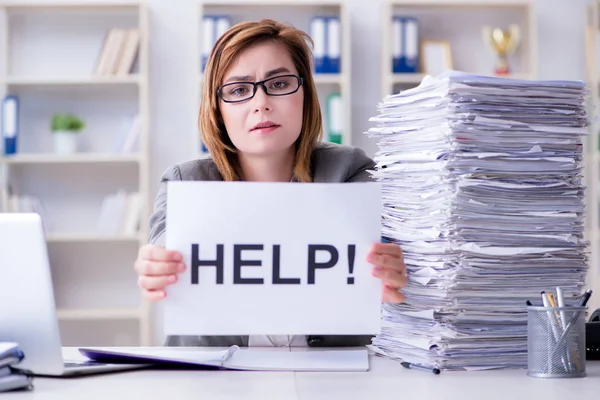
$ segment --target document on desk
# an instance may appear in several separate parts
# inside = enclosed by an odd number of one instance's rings
[[[133,348],[80,348],[79,351],[88,358],[100,362],[123,363],[140,363],[161,366],[186,366],[211,367],[234,370],[263,371],[342,371],[369,371],[368,349],[291,351],[287,348],[270,349],[244,348],[232,346],[224,350],[203,350],[168,348],[145,349]]]
[[[372,334],[380,332],[381,281],[371,275],[372,265],[365,260],[372,244],[381,241],[381,188],[378,182],[354,183],[310,183],[210,182],[170,182],[168,186],[166,248],[181,252],[187,268],[179,277],[179,281],[167,288],[167,296],[161,304],[164,308],[165,333],[169,335],[235,335]]]
[[[402,246],[408,273],[408,285],[403,291],[408,301],[401,305],[383,305],[382,332],[375,339],[373,344],[388,356],[445,369],[480,369],[525,367],[527,362],[527,323],[526,300],[540,306],[540,292],[562,286],[570,304],[575,303],[583,291],[588,262],[584,237],[585,193],[583,174],[583,141],[587,133],[586,88],[582,81],[534,81],[486,77],[450,71],[437,77],[426,77],[419,86],[387,97],[379,104],[378,115],[370,120],[376,124],[366,135],[378,140],[374,178],[382,183],[383,223],[382,233],[385,238]]]

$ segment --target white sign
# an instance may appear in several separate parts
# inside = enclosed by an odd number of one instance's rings
[[[181,252],[187,267],[177,283],[167,288],[167,297],[164,301],[165,333],[169,335],[352,334],[376,334],[380,332],[381,281],[370,274],[372,266],[365,259],[372,243],[381,241],[381,188],[379,183],[310,183],[196,182],[168,182],[167,194],[166,248]]]

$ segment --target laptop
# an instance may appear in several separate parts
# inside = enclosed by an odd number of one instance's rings
[[[17,342],[26,357],[13,367],[33,375],[64,377],[129,370],[146,367],[143,365],[101,363],[92,361],[64,360],[55,303],[54,293],[42,219],[38,214],[28,213],[0,213],[0,341]]]

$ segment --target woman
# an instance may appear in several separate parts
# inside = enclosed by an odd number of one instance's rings
[[[177,282],[178,274],[186,270],[180,254],[164,249],[166,202],[166,182],[173,180],[200,180],[296,182],[347,182],[368,181],[370,177],[367,171],[375,166],[361,149],[321,142],[322,122],[319,103],[311,71],[310,37],[303,32],[270,20],[257,22],[244,22],[230,28],[216,43],[206,66],[199,121],[203,140],[211,155],[211,159],[196,160],[172,166],[163,173],[161,187],[155,201],[155,209],[150,219],[150,243],[141,248],[134,267],[139,275],[139,284],[147,300],[154,301],[165,298],[168,286]],[[361,336],[289,337],[169,337],[166,343],[170,345],[243,345],[358,345],[368,343],[370,338]],[[382,301],[387,302],[402,302],[405,298],[398,290],[406,285],[405,269],[400,248],[392,243],[374,243],[367,259],[374,267],[371,273],[382,280]]]

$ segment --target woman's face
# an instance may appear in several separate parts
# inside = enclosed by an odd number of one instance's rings
[[[302,126],[304,93],[301,85],[295,93],[279,96],[268,96],[261,85],[257,85],[255,97],[236,103],[230,103],[220,100],[220,110],[229,138],[238,151],[250,156],[264,156],[279,155],[288,151],[296,141],[300,134]],[[243,50],[225,74],[221,85],[236,82],[255,82],[270,78],[283,77],[264,83],[272,93],[286,93],[297,86],[297,80],[292,77],[283,78],[284,75],[298,75],[286,46],[277,42],[263,42]],[[223,96],[230,99],[241,99],[251,94],[251,86],[240,84],[226,86],[222,91]]]

